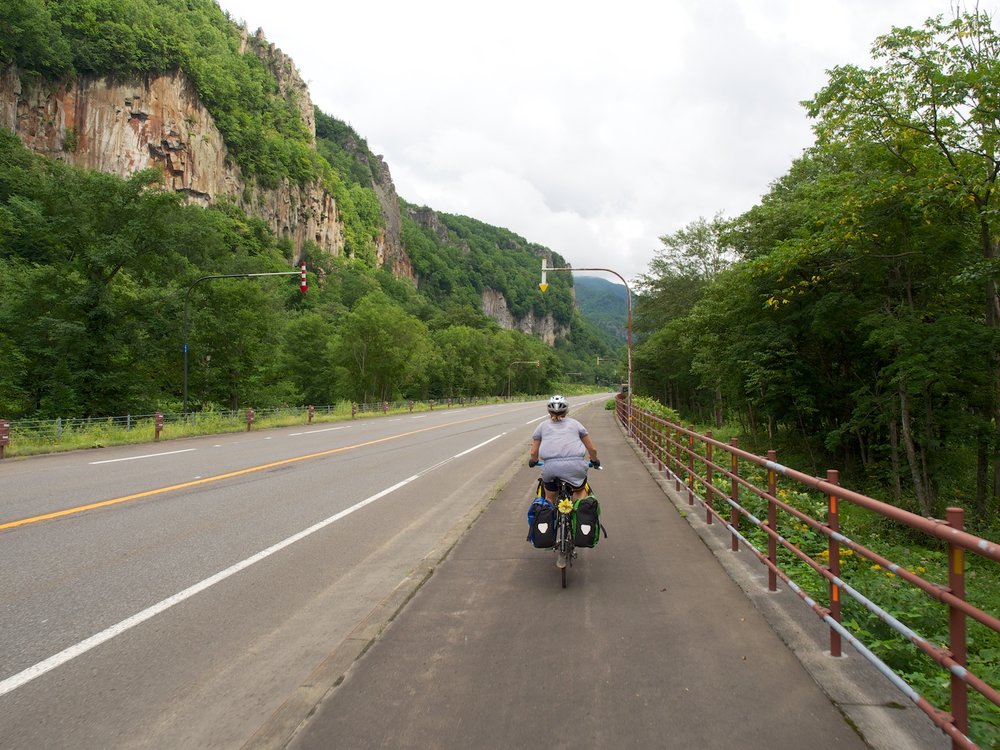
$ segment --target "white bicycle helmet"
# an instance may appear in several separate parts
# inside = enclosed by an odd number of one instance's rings
[[[565,415],[568,411],[569,406],[564,396],[560,395],[553,395],[549,400],[547,404],[548,413],[556,415]]]

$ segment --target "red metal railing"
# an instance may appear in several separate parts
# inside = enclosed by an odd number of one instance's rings
[[[734,552],[741,541],[768,569],[769,589],[776,590],[779,577],[830,627],[830,653],[840,657],[842,640],[846,640],[951,737],[953,748],[977,748],[969,736],[968,691],[970,687],[1000,709],[1000,691],[967,669],[967,618],[1000,634],[1000,619],[965,600],[965,553],[970,552],[992,562],[1000,562],[1000,545],[963,531],[963,509],[948,508],[946,521],[925,518],[839,486],[838,472],[831,470],[823,480],[778,464],[773,450],[764,458],[739,449],[737,439],[724,443],[654,415],[632,405],[631,435],[650,460],[674,482],[675,491],[686,494],[688,504],[700,503],[705,509],[705,523],[722,522],[730,532]],[[841,622],[841,596],[845,594],[859,603],[950,674],[950,713],[935,707],[882,661]],[[947,544],[948,584],[933,583],[841,533],[840,503],[855,505]],[[933,644],[841,577],[841,554],[860,556],[948,608],[948,647]],[[779,567],[779,546],[827,581],[827,606],[818,603]],[[826,501],[826,520],[820,520],[784,501],[776,486],[779,474],[797,489],[822,493]],[[781,530],[797,523],[827,538],[827,548],[814,557],[781,535]],[[766,535],[767,551],[758,550],[739,529],[744,519]],[[741,491],[767,504],[767,519],[759,520],[741,499]],[[618,399],[618,419],[628,426],[625,403]],[[757,473],[766,487],[758,486],[740,471]],[[715,507],[729,505],[728,519]]]

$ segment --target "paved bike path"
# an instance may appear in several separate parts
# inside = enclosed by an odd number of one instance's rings
[[[647,748],[840,748],[861,750],[867,747],[671,502],[621,435],[612,413],[593,407],[577,414],[592,433],[606,470],[590,475],[610,535],[593,550],[581,550],[563,590],[551,551],[532,549],[526,542],[526,510],[538,470],[520,469],[375,643],[349,668],[342,683],[323,697],[288,746],[296,748],[602,748],[614,745]]]

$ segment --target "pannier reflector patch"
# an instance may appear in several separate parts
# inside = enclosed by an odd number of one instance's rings
[[[584,535],[589,535],[590,531],[591,531],[592,527],[591,525],[583,524],[581,524],[581,530]]]
[[[544,533],[547,531],[549,524],[545,523],[540,523],[537,528],[540,533]]]

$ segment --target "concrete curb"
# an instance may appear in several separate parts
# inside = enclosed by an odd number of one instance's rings
[[[766,570],[752,554],[741,547],[739,552],[731,552],[729,532],[718,523],[706,524],[701,499],[696,496],[694,505],[687,503],[686,490],[683,496],[674,489],[674,480],[667,478],[628,435],[620,420],[615,420],[623,436],[667,497],[711,551],[727,574],[744,592],[781,640],[786,644],[820,688],[872,750],[948,750],[952,743],[941,730],[871,664],[846,644],[841,658],[832,657],[829,652],[828,629],[797,595],[781,584],[775,593],[768,590]]]
[[[519,456],[507,468],[493,487],[485,492],[472,507],[444,536],[407,577],[403,579],[387,597],[375,607],[363,621],[337,646],[259,729],[242,746],[243,750],[280,750],[287,747],[318,707],[342,682],[353,664],[367,652],[451,552],[461,539],[521,467],[523,456]]]

